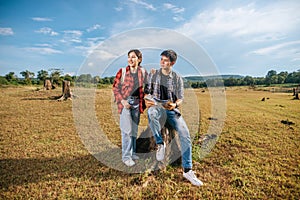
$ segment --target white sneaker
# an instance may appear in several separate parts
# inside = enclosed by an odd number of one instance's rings
[[[194,171],[190,170],[186,173],[183,173],[183,177],[184,177],[190,181],[193,185],[198,186],[202,186],[203,184],[203,182],[198,179],[195,175],[194,173],[195,173]]]
[[[125,161],[123,161],[126,166],[130,167],[136,164],[135,163],[131,158],[129,159],[128,159]]]
[[[135,160],[141,159],[136,155],[132,155],[132,159]]]
[[[161,161],[164,160],[165,150],[165,143],[161,144],[158,144],[158,148],[156,153],[156,157],[157,161]]]

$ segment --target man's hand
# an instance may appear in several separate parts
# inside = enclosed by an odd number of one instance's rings
[[[174,103],[170,101],[171,102],[168,102],[164,104],[164,108],[168,110],[172,110],[176,108],[176,103]]]

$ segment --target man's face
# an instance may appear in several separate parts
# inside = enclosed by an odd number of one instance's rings
[[[171,62],[169,58],[163,55],[161,57],[160,64],[161,68],[167,70],[168,70],[173,66],[174,62]]]

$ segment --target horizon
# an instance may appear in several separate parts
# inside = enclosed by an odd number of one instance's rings
[[[36,73],[42,69],[47,71],[51,68],[57,68],[62,69],[64,74],[76,75],[95,50],[111,39],[133,30],[146,30],[150,27],[172,31],[192,41],[201,48],[214,65],[217,73],[212,75],[228,74],[257,77],[264,77],[270,69],[279,72],[285,71],[289,73],[300,70],[300,12],[300,2],[295,0],[281,1],[246,1],[236,0],[226,1],[196,2],[191,0],[183,1],[165,1],[159,2],[152,0],[124,0],[99,2],[95,0],[84,2],[77,0],[61,1],[57,0],[41,2],[37,0],[10,1],[0,0],[0,75],[3,76],[13,71],[18,77],[21,71],[27,70]],[[163,47],[168,48],[171,41],[166,41],[158,35],[142,35],[134,36],[137,40],[142,39],[149,42],[148,47],[141,44],[135,47],[145,50],[143,54],[144,58],[142,65],[157,65],[159,61],[159,51]],[[117,48],[101,53],[115,65],[113,66],[102,66],[106,69],[96,69],[100,71],[105,71],[106,75],[114,76],[118,69],[127,65],[126,54],[131,43],[130,38],[125,38],[122,52],[116,53]],[[210,75],[203,66],[198,74],[188,65],[190,60],[179,56],[178,69],[182,76],[203,74]],[[149,49],[152,40],[154,46],[160,42],[164,43],[161,48]],[[22,12],[10,12],[13,10],[22,10]],[[177,55],[181,56],[188,48]],[[173,43],[181,43],[175,39]],[[92,74],[98,71],[91,71]]]
[[[248,75],[234,74],[226,74],[208,75],[197,75],[189,74],[182,76],[183,78],[192,77],[222,77],[226,76],[230,77],[232,76],[234,78],[238,77],[243,78],[247,76],[249,76],[253,78],[265,78],[267,74],[267,72],[265,75],[261,76],[252,76]],[[107,76],[103,76],[101,77],[99,75],[95,75],[89,74],[90,75],[93,77],[99,76],[100,78],[107,78],[115,77],[115,75]],[[84,75],[84,73],[82,74],[73,75],[67,74],[62,73],[61,76],[65,76],[70,75],[68,76],[74,77],[72,76],[79,77],[80,75]],[[281,72],[287,72],[289,74],[295,72],[299,72],[300,70],[299,68],[298,70],[292,71],[291,72],[285,71],[276,71],[278,75]],[[31,79],[37,79],[37,74],[38,73],[34,72],[34,77]],[[18,79],[24,79],[24,77],[21,77],[19,76],[14,72]],[[6,75],[0,75],[1,76],[3,77],[8,74],[4,74]],[[45,70],[43,69],[42,69],[38,71]],[[268,72],[272,70],[271,68]],[[25,71],[27,70],[22,70]],[[46,69],[45,71],[47,71]],[[50,77],[50,74],[49,75]]]

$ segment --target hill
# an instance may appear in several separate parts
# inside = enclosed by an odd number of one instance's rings
[[[201,82],[212,79],[218,79],[222,78],[223,79],[234,78],[238,79],[239,78],[243,78],[243,76],[239,75],[224,75],[216,76],[218,75],[214,75],[210,76],[185,76],[184,79],[191,82]]]

